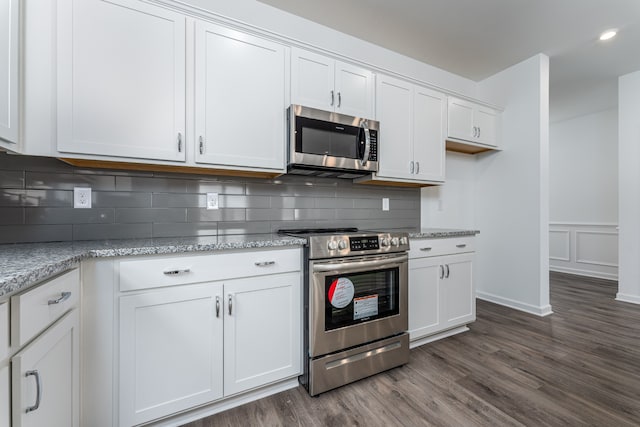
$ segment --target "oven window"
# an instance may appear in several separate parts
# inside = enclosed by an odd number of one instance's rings
[[[393,268],[368,272],[326,276],[325,281],[325,327],[326,331],[399,314],[399,267]]]

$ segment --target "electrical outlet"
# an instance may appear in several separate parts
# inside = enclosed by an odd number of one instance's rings
[[[389,211],[389,198],[382,198],[382,210],[385,211]]]
[[[81,187],[74,187],[74,208],[91,208],[92,204],[92,195],[91,188]]]
[[[209,210],[214,210],[219,208],[218,197],[218,193],[207,193],[206,196],[206,209]]]

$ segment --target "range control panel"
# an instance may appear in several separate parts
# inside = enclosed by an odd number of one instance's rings
[[[378,236],[373,236],[371,237],[367,236],[362,237],[349,237],[350,246],[350,250],[353,251],[371,250],[375,250],[379,249],[379,240]]]

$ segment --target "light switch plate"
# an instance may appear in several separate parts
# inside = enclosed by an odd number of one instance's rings
[[[85,187],[74,187],[74,208],[92,208],[92,192],[91,188]]]
[[[389,211],[389,198],[382,198],[382,210],[385,211]]]
[[[206,196],[206,209],[209,210],[214,210],[219,208],[218,195],[218,193],[207,193]]]

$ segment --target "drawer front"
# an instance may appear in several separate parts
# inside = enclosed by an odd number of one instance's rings
[[[80,285],[79,269],[76,268],[53,279],[46,281],[37,287],[11,298],[11,342],[20,347],[61,317],[69,310],[77,305],[79,299]]]
[[[9,301],[4,302],[0,303],[0,362],[8,355],[9,347]]]
[[[452,254],[474,252],[475,250],[475,236],[466,236],[464,237],[433,239],[411,239],[410,244],[409,258],[411,259]]]
[[[301,250],[297,248],[279,250],[249,251],[230,253],[209,253],[204,255],[160,257],[150,257],[142,259],[132,259],[120,261],[119,268],[120,291],[128,291],[223,280],[233,278],[248,277],[302,270]]]

